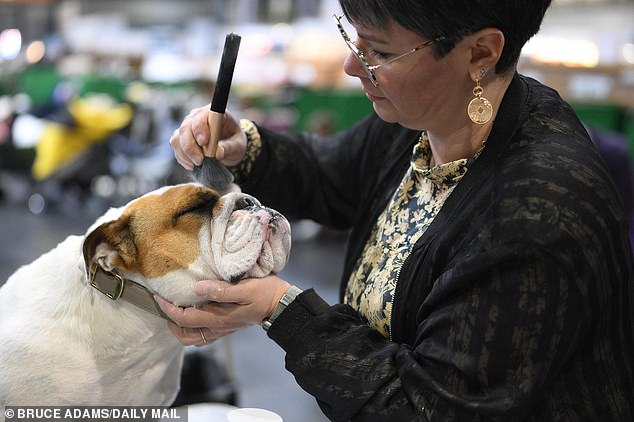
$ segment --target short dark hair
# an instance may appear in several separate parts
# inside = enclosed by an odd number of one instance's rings
[[[552,0],[339,0],[342,9],[348,20],[367,26],[382,28],[390,18],[403,27],[427,39],[445,38],[441,41],[434,43],[433,50],[438,57],[443,57],[451,51],[462,38],[484,28],[491,27],[501,30],[505,38],[505,46],[495,69],[496,73],[502,73],[514,69],[524,45],[540,28],[545,13]]]

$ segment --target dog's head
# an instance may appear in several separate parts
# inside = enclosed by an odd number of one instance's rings
[[[110,210],[89,229],[83,242],[83,264],[88,271],[93,264],[137,282],[178,305],[195,305],[202,299],[194,294],[194,286],[197,281],[205,279],[217,279],[235,281],[247,277],[261,277],[281,271],[288,259],[290,251],[290,225],[286,218],[276,211],[262,206],[256,198],[236,191],[222,196],[215,191],[198,184],[184,184],[159,189],[132,201],[124,207]]]

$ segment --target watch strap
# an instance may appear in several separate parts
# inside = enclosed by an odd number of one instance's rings
[[[273,323],[277,318],[284,310],[302,291],[302,290],[297,287],[293,285],[283,294],[279,301],[277,305],[270,316],[262,321],[261,325],[266,332],[270,328]]]

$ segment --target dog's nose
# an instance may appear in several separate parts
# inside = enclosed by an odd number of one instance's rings
[[[246,196],[240,198],[235,202],[234,206],[234,210],[239,210],[257,206],[257,204],[253,198],[247,197]]]

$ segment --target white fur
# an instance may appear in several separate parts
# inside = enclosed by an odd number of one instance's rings
[[[82,252],[83,236],[70,236],[56,247],[33,262],[18,269],[0,289],[0,405],[170,405],[178,392],[183,352],[183,347],[169,331],[164,320],[123,300],[112,301],[88,285]],[[199,232],[200,257],[186,269],[179,269],[156,279],[141,279],[138,274],[123,274],[178,304],[194,304],[201,299],[193,293],[194,284],[201,279],[222,277],[231,280],[239,275],[262,276],[274,271],[280,271],[286,262],[290,248],[290,226],[282,217],[275,236],[269,236],[266,226],[267,217],[261,210],[233,212],[234,203],[242,194],[233,193],[222,199],[224,205],[219,215],[212,216]],[[87,235],[104,223],[119,218],[125,207],[110,210],[89,228]],[[261,258],[266,264],[257,264]]]
[[[82,237],[70,236],[51,251],[14,273],[0,291],[0,403],[10,405],[50,405],[73,404],[93,405],[171,404],[178,390],[183,348],[167,329],[165,321],[124,301],[113,302],[87,285],[82,272],[76,265],[82,242]]]

